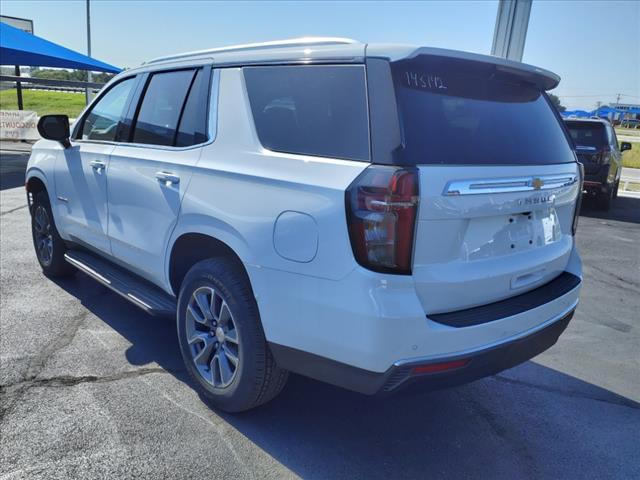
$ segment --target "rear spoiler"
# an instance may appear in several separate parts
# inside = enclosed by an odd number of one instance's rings
[[[560,77],[553,72],[530,65],[498,57],[453,50],[427,47],[416,48],[412,46],[394,45],[367,45],[366,54],[367,58],[383,58],[392,62],[411,59],[421,56],[443,57],[495,65],[498,70],[520,78],[525,81],[535,85],[542,90],[550,90],[556,87],[560,81]]]

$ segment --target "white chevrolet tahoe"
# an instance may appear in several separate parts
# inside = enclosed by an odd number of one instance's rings
[[[409,386],[437,389],[490,375],[529,359],[553,345],[567,325],[577,305],[582,275],[574,238],[583,178],[566,129],[545,93],[560,82],[555,73],[499,58],[446,50],[382,44],[364,44],[345,39],[309,38],[215,49],[157,59],[115,76],[70,128],[66,115],[42,116],[38,127],[43,139],[34,146],[25,177],[35,248],[43,272],[50,277],[83,272],[153,315],[176,315],[178,336],[185,365],[206,398],[225,411],[243,411],[272,399],[283,387],[290,371],[367,394],[388,394]]]

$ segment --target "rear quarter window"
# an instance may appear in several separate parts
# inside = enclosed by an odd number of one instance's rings
[[[543,93],[533,86],[495,69],[494,65],[436,57],[419,57],[392,63],[392,72],[404,144],[397,154],[402,164],[463,164],[510,165],[529,164],[533,165],[575,162],[570,145],[557,116]]]
[[[365,75],[364,65],[344,65],[324,66],[284,66],[244,67],[244,76],[256,130],[261,143],[264,147],[274,151],[364,161],[369,160],[369,138]]]

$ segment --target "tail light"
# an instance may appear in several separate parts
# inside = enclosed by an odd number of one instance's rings
[[[411,274],[413,240],[419,199],[418,190],[418,169],[372,165],[358,176],[346,191],[346,210],[350,239],[354,255],[358,263],[368,269],[380,272],[402,274]]]
[[[575,236],[577,230],[579,215],[580,214],[584,185],[583,187],[584,177],[584,165],[578,161],[579,183],[579,187],[578,194],[575,205],[574,210],[572,225],[572,235]]]
[[[591,161],[599,165],[602,165],[608,163],[609,155],[611,151],[610,147],[606,146],[599,152],[591,155]]]

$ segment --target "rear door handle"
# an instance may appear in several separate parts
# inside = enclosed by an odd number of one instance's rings
[[[106,166],[106,163],[98,160],[94,160],[90,162],[91,167],[95,170],[100,171],[100,170],[104,170]]]
[[[169,172],[158,171],[160,172],[156,172],[155,176],[157,180],[166,184],[177,184],[181,181],[180,180],[179,176],[176,175]]]

